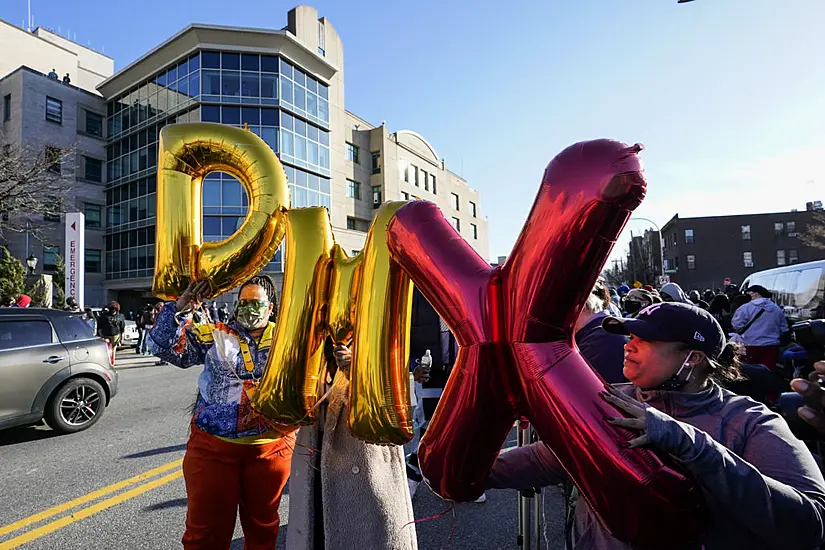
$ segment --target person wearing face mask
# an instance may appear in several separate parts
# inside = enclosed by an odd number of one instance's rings
[[[625,316],[630,317],[635,317],[638,312],[644,308],[654,303],[653,295],[648,291],[641,289],[633,289],[629,291],[624,300],[624,308]]]
[[[209,290],[209,281],[192,282],[177,302],[169,302],[163,306],[148,337],[151,351],[162,360],[183,368],[203,364],[183,467],[187,493],[186,529],[182,541],[184,549],[229,548],[232,542],[236,518],[239,512],[246,549],[271,549],[275,547],[280,523],[278,509],[282,492],[288,480],[295,440],[294,430],[272,425],[251,409],[249,395],[264,372],[276,324],[268,322],[276,301],[274,284],[268,276],[258,275],[241,285],[233,321],[225,323],[195,325],[191,319]]]
[[[644,446],[675,459],[695,480],[703,492],[708,509],[708,525],[703,539],[694,546],[705,550],[738,549],[812,550],[819,547],[825,539],[825,481],[808,448],[792,434],[785,421],[762,404],[722,389],[720,382],[739,379],[737,346],[727,343],[723,331],[713,316],[697,307],[680,303],[662,303],[643,309],[636,319],[605,318],[602,326],[609,332],[631,336],[625,347],[624,374],[632,384],[606,386],[604,397],[617,411],[603,421],[624,429],[615,436],[626,440],[629,448]],[[541,442],[500,453],[489,478],[488,487],[523,489],[561,483],[567,476],[550,449]],[[629,545],[617,540],[605,529],[583,499],[577,504],[570,547],[601,550],[630,549]],[[661,548],[676,546],[663,539]]]

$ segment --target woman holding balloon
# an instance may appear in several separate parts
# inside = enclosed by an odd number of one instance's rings
[[[270,349],[275,324],[268,321],[275,304],[274,283],[267,276],[255,276],[241,286],[233,320],[228,324],[193,325],[192,313],[199,308],[210,288],[209,281],[192,282],[176,302],[169,302],[163,307],[149,336],[151,349],[159,358],[182,368],[203,365],[183,468],[187,494],[186,530],[182,541],[185,549],[229,548],[234,533],[236,517],[239,511],[247,549],[271,549],[275,547],[279,528],[278,509],[282,492],[288,480],[295,439],[294,429],[282,429],[264,420],[249,406],[249,394],[263,373]]]
[[[625,347],[624,373],[633,385],[608,386],[604,398],[623,415],[604,420],[629,432],[628,448],[647,446],[671,456],[693,475],[702,490],[709,510],[708,527],[702,547],[708,550],[731,548],[801,550],[817,549],[825,538],[825,481],[809,450],[793,436],[784,420],[763,405],[720,388],[716,381],[740,378],[735,347],[727,343],[720,325],[710,314],[691,305],[670,303],[649,306],[635,319],[607,318],[603,326],[607,331],[632,337]],[[526,488],[560,483],[567,477],[550,449],[540,442],[500,454],[489,479],[489,488]],[[629,548],[605,530],[586,503],[579,501],[573,533],[574,546],[580,548],[612,549]],[[678,547],[678,541],[662,541],[662,548]]]

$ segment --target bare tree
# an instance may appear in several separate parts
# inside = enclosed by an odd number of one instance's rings
[[[816,211],[812,213],[813,222],[807,225],[805,231],[799,234],[799,238],[805,245],[819,249],[825,249],[825,212],[820,211]]]
[[[40,149],[30,146],[6,142],[6,136],[0,131],[0,213],[0,237],[9,232],[18,233],[27,232],[38,239],[45,224],[39,223],[41,217],[46,220],[58,221],[66,203],[76,189],[75,168],[76,151],[74,147],[62,148],[47,146]]]

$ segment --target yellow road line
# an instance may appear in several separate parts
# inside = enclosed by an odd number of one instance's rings
[[[107,509],[181,477],[182,469],[147,483],[83,509],[25,533],[0,544],[0,550],[9,550],[15,548],[44,536],[77,521],[87,518],[97,513]]]
[[[80,505],[97,499],[103,496],[121,489],[133,484],[138,483],[162,473],[179,467],[182,463],[182,458],[150,470],[141,474],[102,488],[67,502],[48,509],[39,513],[20,520],[0,528],[0,537],[21,529],[29,525],[36,523]]]

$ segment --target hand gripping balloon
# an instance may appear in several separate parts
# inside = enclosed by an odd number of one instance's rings
[[[454,230],[434,204],[417,200],[398,210],[388,229],[388,245],[393,256],[452,330],[460,346],[457,361],[419,450],[422,473],[437,493],[450,500],[469,501],[483,494],[490,469],[518,414],[526,416],[562,464],[602,523],[617,538],[639,548],[658,548],[677,531],[684,543],[697,539],[703,528],[704,507],[700,490],[686,475],[648,449],[628,449],[623,446],[631,434],[604,421],[617,413],[601,396],[606,385],[580,355],[573,342],[573,325],[618,235],[646,192],[646,183],[638,153],[642,148],[608,140],[597,140],[569,146],[548,165],[532,211],[510,256],[502,267],[491,268]]]

